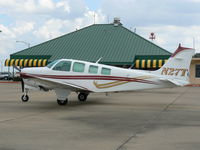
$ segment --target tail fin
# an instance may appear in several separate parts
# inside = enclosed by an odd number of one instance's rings
[[[171,56],[168,60],[159,70],[153,71],[151,73],[161,76],[164,78],[171,80],[175,79],[179,81],[188,82],[189,80],[189,69],[192,57],[194,55],[195,51],[194,49],[189,48],[181,47],[180,43],[179,46],[177,49]]]

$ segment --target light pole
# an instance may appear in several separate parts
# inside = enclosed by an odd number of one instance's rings
[[[30,47],[30,43],[23,41],[15,41],[18,42],[23,43],[28,46],[29,49]]]

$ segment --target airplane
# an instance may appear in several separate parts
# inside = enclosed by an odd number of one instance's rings
[[[177,49],[171,56],[168,60],[160,69],[153,71],[142,70],[134,69],[128,69],[122,68],[96,63],[78,60],[70,59],[62,59],[56,60],[52,62],[45,67],[25,68],[21,69],[20,76],[22,79],[22,92],[24,93],[21,98],[22,102],[27,102],[29,98],[28,94],[29,90],[37,90],[46,91],[54,90],[57,97],[57,103],[60,105],[66,105],[68,101],[68,97],[72,91],[78,93],[78,100],[82,102],[86,101],[89,94],[93,92],[102,92],[106,93],[111,92],[116,92],[131,91],[149,89],[162,88],[166,88],[178,86],[184,86],[189,84],[189,68],[193,54],[194,55],[195,49],[182,47],[181,48],[181,44]]]

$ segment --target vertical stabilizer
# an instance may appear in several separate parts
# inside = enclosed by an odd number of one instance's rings
[[[154,71],[150,72],[157,75],[163,76],[163,78],[172,79],[176,79],[180,81],[180,80],[185,81],[189,81],[189,70],[192,57],[194,55],[195,51],[194,49],[190,48],[181,47],[180,43],[179,46],[177,49],[171,56],[168,60],[159,70]]]

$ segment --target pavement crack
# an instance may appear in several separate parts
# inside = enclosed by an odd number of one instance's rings
[[[124,146],[125,145],[131,140],[136,137],[136,133],[135,135],[130,136],[126,141],[119,146],[116,150],[121,150]]]
[[[132,139],[137,137],[137,134],[141,134],[141,133],[145,132],[146,129],[152,127],[157,119],[158,121],[161,116],[163,112],[167,111],[170,107],[176,103],[176,101],[180,99],[180,97],[184,95],[188,89],[187,87],[183,92],[179,93],[173,100],[172,102],[171,102],[167,105],[159,112],[158,111],[158,115],[156,115],[152,118],[154,119],[148,120],[146,120],[146,122],[140,130],[139,130],[131,136],[127,138],[124,142],[117,147],[116,150],[123,150],[127,149],[125,147],[125,145],[129,143]]]
[[[182,92],[170,103],[161,111],[161,113],[168,110],[174,103],[175,105],[175,103],[179,98],[185,94],[188,89],[187,87],[183,92]]]

